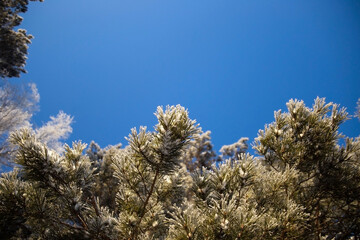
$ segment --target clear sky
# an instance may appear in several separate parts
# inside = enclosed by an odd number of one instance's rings
[[[69,141],[80,139],[88,143],[93,139],[103,147],[109,144],[126,143],[123,137],[128,135],[132,127],[143,125],[151,127],[157,122],[153,113],[158,105],[180,104],[188,108],[191,118],[197,119],[204,130],[211,130],[214,145],[217,150],[224,144],[230,144],[242,137],[249,137],[251,143],[265,123],[272,123],[274,110],[285,109],[285,103],[292,98],[302,99],[310,106],[318,95],[346,107],[350,113],[354,113],[357,100],[360,96],[360,0],[279,1],[263,0],[106,0],[66,0],[56,1],[48,0],[43,3],[31,3],[22,26],[35,36],[29,50],[28,73],[21,78],[36,83],[41,96],[40,109],[33,120],[39,125],[61,110],[74,116],[73,132]],[[353,137],[360,135],[360,122],[356,119],[349,121],[341,130],[347,135]]]

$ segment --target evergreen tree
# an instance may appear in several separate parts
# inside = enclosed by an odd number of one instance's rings
[[[35,85],[29,85],[28,88],[22,88],[11,85],[4,81],[3,84],[0,88],[0,163],[7,163],[13,150],[12,146],[7,142],[8,133],[18,128],[19,128],[31,125],[29,121],[33,113],[37,107],[37,103],[39,100],[39,96]]]
[[[260,131],[254,147],[263,157],[265,164],[278,172],[282,172],[288,169],[293,169],[298,175],[292,194],[296,203],[301,203],[309,217],[306,235],[318,239],[323,236],[335,237],[341,239],[345,239],[351,236],[359,236],[360,217],[359,213],[360,185],[360,146],[359,137],[354,139],[344,138],[338,131],[340,124],[349,117],[344,108],[340,109],[337,104],[330,103],[326,104],[324,99],[317,98],[312,109],[306,107],[303,101],[291,100],[287,103],[288,113],[275,112],[275,122],[266,126],[264,131]],[[340,139],[345,141],[344,147],[339,145]]]
[[[59,152],[62,152],[62,145],[61,140],[66,139],[72,131],[71,125],[73,118],[66,114],[60,111],[57,116],[51,116],[49,121],[41,127],[36,128],[31,125],[31,118],[37,109],[40,96],[34,83],[27,86],[23,85],[13,85],[4,80],[0,86],[0,166],[3,164],[8,166],[11,162],[12,154],[16,147],[8,142],[8,137],[10,132],[24,127],[31,129],[38,139],[51,148]]]
[[[253,145],[258,156],[247,154],[248,138],[240,138],[238,142],[220,148],[221,155],[217,156],[211,142],[210,131],[204,132],[188,116],[188,112],[182,106],[159,107],[155,114],[158,120],[154,131],[149,132],[146,127],[131,130],[127,146],[116,145],[102,149],[93,141],[84,154],[87,145],[77,141],[70,147],[59,142],[71,132],[71,117],[61,112],[42,127],[33,130],[29,121],[40,99],[34,84],[21,89],[7,83],[4,78],[19,77],[24,71],[28,45],[32,37],[25,30],[17,29],[23,19],[18,15],[27,11],[29,0],[0,0],[0,76],[2,83],[0,91],[0,161],[12,161],[17,166],[11,171],[0,175],[0,239],[139,239],[261,239],[360,239],[360,136],[354,139],[348,138],[339,133],[339,126],[349,118],[346,110],[333,103],[326,104],[324,99],[317,98],[310,109],[302,101],[290,100],[287,104],[288,112],[275,111],[275,121],[260,131]]]
[[[31,129],[32,125],[30,120],[34,113],[38,108],[38,103],[40,98],[35,84],[11,84],[8,78],[15,77],[19,77],[21,73],[25,73],[25,65],[27,57],[27,50],[33,35],[27,34],[25,29],[16,29],[21,23],[23,18],[19,15],[27,11],[29,2],[28,0],[2,0],[0,3],[0,171],[2,171],[2,165],[9,165],[10,159],[15,148],[8,141],[8,137],[10,132],[25,126]],[[43,126],[32,130],[38,139],[53,149],[61,153],[62,149],[61,140],[66,139],[72,131],[71,125],[73,118],[61,111],[57,116],[51,116],[49,121]]]
[[[203,132],[201,131],[200,133],[195,135],[188,145],[182,157],[182,160],[188,170],[191,172],[195,171],[197,169],[202,169],[202,167],[209,169],[216,160],[218,160],[215,151],[213,150],[213,146],[211,142],[210,131]]]
[[[85,145],[79,142],[65,148],[63,154],[59,154],[37,139],[35,134],[25,129],[11,133],[11,142],[18,146],[14,161],[20,166],[0,177],[0,233],[7,239],[359,239],[360,207],[360,138],[347,139],[338,132],[340,124],[349,117],[343,108],[318,98],[310,109],[302,101],[290,100],[287,104],[288,112],[275,111],[275,121],[262,129],[253,145],[259,156],[243,153],[247,147],[244,137],[233,145],[224,146],[218,162],[213,162],[211,166],[199,165],[193,169],[186,169],[187,158],[208,153],[210,149],[202,146],[212,146],[207,132],[204,136],[195,123],[189,119],[187,111],[180,106],[157,109],[158,124],[153,132],[148,132],[144,126],[138,131],[132,128],[127,147],[113,146],[102,149],[93,142],[84,155]]]
[[[29,1],[27,0],[2,0],[0,3],[0,78],[13,77],[19,77],[21,73],[26,73],[25,69],[24,69],[27,57],[27,50],[33,36],[26,33],[26,30],[22,29],[14,29],[20,25],[23,19],[19,14],[27,12]],[[44,0],[38,0],[41,2]],[[33,1],[38,1],[36,0],[30,0]]]
[[[156,113],[159,123],[155,128],[155,132],[148,132],[145,127],[141,127],[139,132],[133,128],[128,138],[129,145],[122,149],[115,147],[109,149],[103,156],[103,164],[93,164],[89,156],[81,154],[86,146],[81,143],[74,143],[72,148],[66,145],[64,154],[60,155],[41,142],[29,130],[25,129],[11,133],[11,142],[19,146],[15,160],[22,167],[10,173],[4,174],[0,181],[0,211],[1,227],[0,232],[6,233],[10,236],[21,238],[78,239],[131,239],[160,238],[165,235],[167,227],[166,216],[170,213],[169,206],[176,204],[180,204],[183,198],[182,174],[180,168],[180,156],[190,137],[198,132],[194,121],[190,120],[184,108],[177,106],[164,109],[158,108]],[[106,172],[111,172],[117,181],[108,181],[115,193],[110,201],[100,200],[101,195],[97,195],[102,184],[99,178],[106,176]],[[107,161],[111,162],[111,166],[105,163]]]

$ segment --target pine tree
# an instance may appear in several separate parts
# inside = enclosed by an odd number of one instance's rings
[[[13,77],[19,77],[21,73],[26,73],[25,69],[24,69],[27,57],[27,50],[33,36],[27,33],[25,29],[20,29],[14,30],[14,28],[18,27],[21,23],[23,19],[19,14],[27,12],[29,1],[27,0],[2,0],[0,3],[0,78]],[[38,0],[41,2],[44,0]],[[33,1],[38,1],[36,0],[30,0]]]
[[[350,139],[338,133],[340,124],[348,118],[346,111],[337,105],[318,98],[310,109],[302,101],[290,100],[287,104],[288,112],[275,111],[275,121],[261,130],[253,145],[259,156],[253,156],[245,152],[247,138],[242,138],[236,143],[223,147],[219,160],[211,165],[200,164],[191,170],[185,166],[193,156],[211,156],[212,148],[202,146],[212,146],[208,132],[204,135],[183,107],[177,106],[157,109],[156,115],[158,122],[153,132],[149,132],[146,127],[131,130],[126,147],[112,146],[102,149],[92,142],[84,155],[86,145],[79,142],[65,148],[61,155],[39,140],[33,132],[26,129],[14,131],[11,135],[11,142],[18,146],[14,160],[20,167],[1,175],[0,182],[0,231],[5,239],[358,239],[360,235],[360,204],[360,138]]]
[[[67,138],[72,131],[71,125],[73,118],[61,111],[55,116],[51,116],[49,121],[41,127],[36,128],[31,125],[31,118],[38,108],[38,104],[40,96],[39,95],[35,84],[23,85],[14,85],[10,84],[5,80],[0,87],[0,165],[10,165],[13,152],[16,147],[8,142],[8,137],[10,132],[23,127],[31,128],[31,129],[38,139],[51,148],[59,152],[62,152],[62,140]]]
[[[354,139],[348,138],[339,133],[339,126],[350,117],[344,109],[333,103],[326,104],[324,99],[317,98],[311,108],[306,107],[303,101],[291,100],[287,103],[288,112],[277,111],[274,115],[275,121],[260,131],[253,145],[257,155],[246,154],[248,138],[241,138],[236,143],[224,146],[220,150],[221,155],[217,156],[211,142],[210,131],[203,132],[195,122],[189,118],[187,110],[180,106],[158,107],[155,114],[158,120],[154,131],[148,131],[146,127],[131,130],[127,146],[116,145],[102,149],[93,141],[86,150],[86,144],[79,142],[63,146],[60,141],[70,133],[72,118],[61,112],[42,127],[32,130],[30,119],[37,106],[39,98],[35,85],[21,89],[7,83],[5,78],[18,77],[24,72],[28,46],[32,37],[22,29],[14,30],[22,21],[20,14],[27,11],[28,0],[0,0],[0,79],[0,162],[12,161],[16,165],[11,172],[0,174],[0,239],[166,239],[170,240],[239,239],[360,239],[360,136]]]
[[[326,104],[324,99],[317,98],[312,108],[307,108],[303,101],[291,100],[287,103],[288,113],[275,112],[275,122],[266,126],[264,131],[260,131],[254,147],[263,157],[264,163],[277,172],[283,172],[287,169],[293,169],[298,175],[295,180],[295,187],[290,193],[296,203],[301,203],[309,217],[306,235],[314,239],[319,239],[324,236],[331,238],[347,239],[351,236],[359,236],[360,217],[359,212],[360,184],[360,145],[359,138],[353,139],[345,138],[338,131],[340,124],[349,117],[344,108],[340,109],[337,104],[330,103]],[[344,146],[339,145],[340,140],[345,140]]]
[[[16,29],[21,23],[23,19],[20,14],[27,12],[29,0],[2,0],[0,3],[0,171],[2,171],[2,165],[9,165],[14,150],[14,146],[8,142],[8,137],[10,132],[25,126],[31,128],[32,126],[30,119],[38,108],[38,104],[40,97],[35,84],[14,84],[9,82],[8,78],[19,77],[21,73],[25,73],[25,65],[27,57],[27,50],[33,36],[26,33],[25,29]],[[37,138],[50,147],[58,151],[62,151],[62,145],[61,140],[66,139],[72,131],[71,125],[73,118],[61,111],[57,116],[51,116],[49,121],[44,125],[38,128],[32,129]]]
[[[26,88],[22,88],[11,85],[4,81],[3,84],[0,88],[0,164],[8,163],[11,153],[13,150],[12,146],[8,143],[7,139],[9,132],[22,127],[29,126],[32,113],[36,110],[37,106],[37,102],[39,101],[39,96],[35,85],[30,85]]]
[[[195,122],[189,119],[187,111],[179,106],[163,109],[159,107],[156,113],[159,122],[154,132],[148,132],[145,127],[141,127],[139,131],[133,128],[128,138],[129,145],[121,149],[117,147],[111,148],[104,154],[102,164],[93,164],[89,156],[82,154],[86,146],[81,143],[74,143],[72,148],[66,145],[64,154],[60,155],[41,142],[29,130],[25,129],[11,133],[11,142],[18,145],[15,162],[22,167],[10,173],[4,174],[0,182],[0,219],[7,220],[1,223],[0,232],[6,232],[11,236],[32,238],[110,239],[133,239],[156,238],[162,237],[166,231],[166,217],[169,213],[168,206],[175,204],[180,204],[184,197],[180,166],[180,156],[184,147],[193,135],[198,132]],[[103,178],[106,172],[112,172],[117,181],[108,181],[116,191],[111,201],[100,200],[98,185],[105,184],[98,178]],[[110,161],[111,166],[104,162]]]
[[[202,167],[209,169],[216,160],[218,160],[217,156],[214,150],[213,151],[213,146],[211,142],[210,131],[202,132],[195,135],[188,145],[182,157],[182,160],[188,170],[192,172],[198,169],[202,169]]]

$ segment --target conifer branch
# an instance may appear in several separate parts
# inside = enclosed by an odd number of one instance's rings
[[[151,197],[154,190],[155,185],[159,174],[159,170],[156,170],[154,178],[152,182],[152,184],[149,192],[145,201],[142,209],[140,213],[138,222],[137,222],[134,230],[131,239],[137,239],[137,236],[140,225],[146,212],[146,208],[149,202],[150,198]]]

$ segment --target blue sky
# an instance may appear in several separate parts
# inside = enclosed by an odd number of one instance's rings
[[[74,116],[73,133],[68,141],[80,139],[88,143],[93,139],[103,147],[109,144],[126,143],[125,138],[133,127],[143,125],[151,127],[157,122],[153,113],[158,105],[180,104],[189,109],[190,116],[198,121],[204,130],[211,130],[214,145],[217,150],[223,145],[233,143],[241,137],[249,137],[251,142],[265,123],[272,123],[274,110],[285,109],[285,103],[292,98],[302,99],[310,106],[317,95],[347,107],[351,115],[355,110],[356,102],[360,95],[360,2],[356,0],[283,1],[255,0],[136,0],[108,0],[104,1],[84,0],[49,1],[42,3],[32,3],[24,17],[23,27],[36,37],[29,48],[28,73],[21,78],[36,83],[41,96],[40,109],[33,120],[40,125],[61,110]],[[360,123],[357,119],[346,122],[341,130],[348,136],[354,137],[360,135]]]

